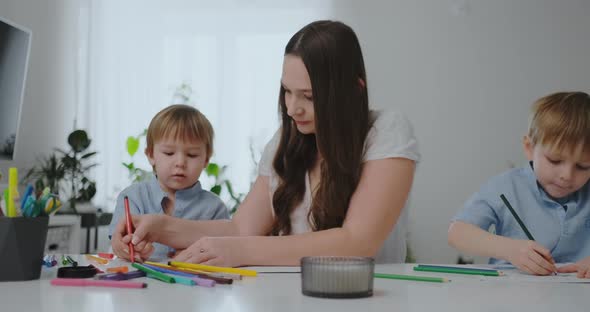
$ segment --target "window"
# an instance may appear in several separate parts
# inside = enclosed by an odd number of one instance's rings
[[[124,149],[127,136],[140,134],[158,111],[174,102],[173,94],[180,85],[187,84],[192,90],[190,103],[203,112],[211,122],[216,132],[213,162],[228,166],[227,174],[238,192],[246,193],[255,177],[256,163],[265,144],[279,127],[277,106],[284,47],[291,36],[304,25],[314,20],[328,18],[331,1],[290,1],[287,5],[269,1],[221,1],[215,2],[193,1],[126,1],[104,0],[87,2],[81,13],[81,24],[86,25],[80,35],[79,90],[78,127],[87,128],[93,141],[93,149],[99,152],[96,159],[100,165],[96,168],[97,193],[94,204],[113,210],[117,193],[131,183],[122,164],[131,160]],[[134,156],[134,163],[145,169],[151,168],[142,152]],[[206,189],[209,185],[206,179],[201,181]],[[140,150],[146,147],[144,139]]]

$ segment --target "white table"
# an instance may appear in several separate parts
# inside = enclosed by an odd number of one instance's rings
[[[235,281],[233,285],[220,285],[210,288],[169,284],[146,278],[141,279],[149,284],[148,289],[128,289],[89,287],[65,287],[51,286],[49,280],[56,276],[56,268],[44,269],[40,280],[21,282],[0,282],[0,312],[15,311],[21,312],[30,311],[147,311],[170,312],[205,311],[360,311],[494,311],[549,311],[553,312],[570,311],[588,311],[590,304],[590,284],[568,284],[503,281],[490,279],[483,281],[471,276],[417,272],[413,272],[411,264],[376,265],[376,272],[450,277],[453,281],[449,283],[435,283],[380,279],[374,279],[374,297],[359,299],[327,299],[308,297],[301,294],[301,282],[299,273],[261,273],[256,277],[245,278],[241,281]],[[115,263],[108,266],[119,265]]]

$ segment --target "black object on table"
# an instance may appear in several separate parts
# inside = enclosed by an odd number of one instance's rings
[[[90,232],[93,227],[94,229],[94,249],[98,249],[98,227],[100,226],[109,225],[113,217],[112,213],[103,213],[101,209],[98,209],[97,212],[85,213],[78,213],[81,217],[81,226],[83,229],[86,228],[86,244],[85,253],[88,254],[90,253]]]

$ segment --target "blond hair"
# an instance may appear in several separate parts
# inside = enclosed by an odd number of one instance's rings
[[[164,138],[170,138],[178,141],[187,142],[201,141],[206,146],[207,152],[207,162],[213,153],[213,145],[214,131],[208,119],[198,110],[191,106],[178,104],[169,106],[157,113],[150,122],[147,132],[146,138],[147,144],[146,151],[151,154],[155,143]]]
[[[583,144],[583,150],[586,151],[590,149],[590,96],[583,92],[557,92],[538,99],[533,105],[529,125],[528,136],[533,144],[539,144],[547,146],[551,148],[560,150],[567,149],[572,152],[578,147],[580,143]]]

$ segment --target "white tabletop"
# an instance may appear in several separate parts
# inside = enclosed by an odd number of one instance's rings
[[[212,288],[165,283],[145,278],[133,280],[148,282],[148,289],[130,289],[91,287],[63,287],[50,285],[49,280],[56,276],[56,267],[50,269],[44,268],[40,280],[20,282],[0,282],[0,311],[101,311],[150,311],[165,312],[212,311],[363,311],[517,311],[588,311],[590,284],[578,283],[548,283],[514,279],[504,277],[488,278],[461,275],[419,272],[413,272],[411,264],[377,265],[375,272],[447,277],[453,280],[448,283],[436,283],[381,279],[374,279],[374,296],[361,299],[328,299],[308,297],[301,294],[301,278],[299,273],[261,273],[256,277],[247,277],[230,285],[217,285]],[[121,263],[114,263],[108,266],[115,266]],[[265,268],[257,267],[260,272]],[[284,269],[293,271],[293,267]]]

